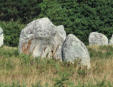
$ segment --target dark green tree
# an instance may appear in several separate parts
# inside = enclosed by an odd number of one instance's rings
[[[66,29],[67,34],[72,33],[74,34],[80,39],[87,44],[88,44],[88,37],[90,32],[94,32],[95,31],[100,32],[108,36],[108,38],[110,38],[113,32],[113,28],[112,30],[113,24],[113,0],[52,0],[54,1],[47,0],[43,0],[43,2],[41,4],[41,17],[46,16],[50,18],[55,24],[63,24],[65,27],[65,31]]]
[[[12,20],[15,21],[19,20],[23,23],[27,23],[31,21],[32,19],[40,14],[40,8],[39,4],[43,1],[41,0],[0,0],[0,20],[3,21],[8,21]]]

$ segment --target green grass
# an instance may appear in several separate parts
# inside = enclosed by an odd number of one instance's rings
[[[108,46],[92,47],[88,47],[91,57],[91,69],[89,70],[86,69],[86,67],[78,67],[76,61],[75,64],[65,63],[67,62],[62,62],[52,59],[46,59],[48,58],[42,59],[38,58],[34,58],[30,55],[20,54],[18,54],[18,49],[16,48],[8,47],[4,46],[0,48],[0,87],[113,87],[113,78],[112,80],[113,70],[113,48],[112,46]]]
[[[113,57],[113,46],[94,46],[96,47],[91,48],[93,47],[88,47],[90,54],[91,58],[99,58],[97,59],[102,58],[109,58]]]

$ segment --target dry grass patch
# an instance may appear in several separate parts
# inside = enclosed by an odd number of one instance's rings
[[[76,63],[74,64],[70,64],[50,59],[51,60],[46,59],[42,59],[42,60],[38,58],[35,59],[33,58],[29,55],[25,55],[23,54],[19,55],[18,52],[17,48],[4,47],[0,48],[0,82],[3,84],[12,84],[12,82],[18,82],[20,86],[24,84],[25,87],[42,87],[41,84],[44,87],[76,87],[74,86],[79,87],[83,86],[88,87],[107,87],[106,85],[111,85],[113,81],[113,77],[112,79],[113,73],[113,54],[110,53],[113,53],[113,47],[111,46],[104,46],[102,47],[88,47],[89,50],[91,55],[91,67],[93,67],[89,70],[86,69],[86,67],[78,67]],[[103,53],[99,53],[98,55],[98,51]],[[7,86],[9,87],[13,87],[13,86]],[[112,87],[113,85],[111,86],[107,86],[110,87]],[[14,87],[17,87],[15,85]],[[103,52],[104,49],[104,53]],[[104,55],[104,58],[103,56]],[[106,82],[103,82],[104,81]],[[107,83],[108,82],[110,83]],[[34,84],[36,85],[33,85]],[[38,86],[39,85],[41,86]]]

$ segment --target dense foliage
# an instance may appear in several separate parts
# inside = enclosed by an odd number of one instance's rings
[[[11,21],[9,20],[17,21],[17,20],[21,22],[26,24],[34,19],[42,17],[48,17],[57,25],[64,25],[66,30],[67,34],[72,33],[74,34],[81,40],[85,43],[88,44],[88,39],[89,33],[95,31],[105,34],[109,39],[113,33],[113,28],[112,30],[113,24],[113,0],[42,0],[44,1],[40,0],[0,0],[0,20],[3,21]],[[18,33],[17,31],[16,33]]]
[[[10,46],[18,46],[20,33],[22,29],[24,26],[25,25],[18,22],[15,22],[11,21],[9,22],[0,22],[0,26],[3,28],[4,34],[4,44]]]
[[[90,32],[95,31],[97,31],[103,33],[109,37],[110,37],[113,32],[113,28],[112,30],[113,24],[112,25],[113,19],[113,0],[57,0],[57,3],[55,3],[55,0],[53,0],[54,4],[48,0],[44,0],[41,7],[41,15],[49,17],[54,23],[58,24],[62,24],[64,25],[67,32],[68,33],[72,33],[76,35],[78,37],[83,41],[86,43],[88,42],[88,37]]]
[[[38,15],[39,15],[40,11],[40,9],[39,5],[42,0],[0,0],[0,20],[6,21],[15,20],[13,21],[19,20],[23,23],[25,23],[29,22],[35,17]]]

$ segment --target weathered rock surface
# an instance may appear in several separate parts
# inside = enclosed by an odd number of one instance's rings
[[[0,26],[0,48],[4,43],[3,39],[4,41],[3,30]]]
[[[88,51],[86,47],[83,43],[83,42],[78,39],[77,37],[72,34],[69,34],[66,39],[63,45],[63,51],[62,49],[63,55],[63,60],[68,62],[72,62],[73,63],[76,59],[80,59],[81,60],[81,64],[87,66],[89,69],[90,67],[90,57]]]
[[[108,45],[108,39],[104,34],[96,32],[92,32],[91,34],[90,32],[89,39],[89,45]]]
[[[113,34],[109,42],[109,45],[113,45]]]
[[[66,32],[65,34],[64,28],[61,24],[61,26],[57,26],[53,25],[51,21],[47,18],[40,18],[42,19],[35,20],[27,25],[21,32],[20,36],[19,45],[19,52],[21,53],[28,54],[32,54],[34,57],[49,58],[62,59],[61,48],[62,50],[62,45],[66,37]]]

